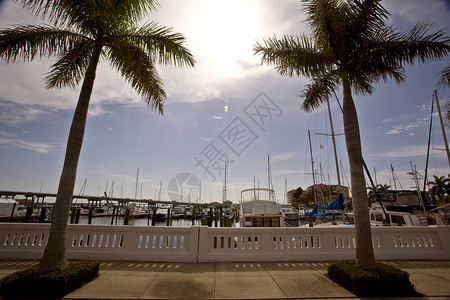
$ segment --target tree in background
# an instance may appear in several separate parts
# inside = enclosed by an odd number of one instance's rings
[[[442,204],[446,204],[450,202],[450,178],[443,176],[438,177],[434,174],[434,181],[430,181],[427,183],[431,186],[430,191],[429,189],[432,199],[436,200],[437,203]]]
[[[193,66],[195,62],[194,57],[185,46],[185,39],[182,34],[172,32],[170,28],[161,26],[154,22],[147,23],[139,27],[140,18],[156,8],[157,1],[151,0],[104,0],[100,1],[80,0],[73,1],[65,0],[21,0],[23,7],[31,8],[34,13],[48,19],[54,25],[18,25],[0,30],[0,56],[3,62],[14,62],[18,60],[31,61],[37,57],[57,56],[57,60],[52,66],[46,78],[46,88],[74,87],[83,81],[69,134],[63,168],[60,179],[48,242],[39,265],[40,272],[52,271],[67,266],[65,243],[66,231],[76,177],[78,162],[83,140],[90,99],[96,74],[97,66],[101,59],[108,60],[112,67],[118,71],[152,108],[162,114],[164,102],[166,96],[161,79],[155,67],[157,63],[164,65],[173,64],[177,66]]]
[[[371,229],[369,220],[368,203],[362,160],[361,141],[357,114],[352,94],[372,94],[374,89],[373,84],[383,80],[394,79],[398,84],[406,80],[403,64],[412,64],[417,60],[423,63],[432,60],[445,58],[450,51],[449,38],[445,37],[443,30],[428,35],[430,25],[418,24],[408,33],[401,33],[387,23],[388,13],[378,0],[311,0],[305,2],[304,11],[307,15],[307,22],[311,30],[311,35],[285,36],[280,40],[275,37],[265,38],[262,44],[258,43],[254,46],[255,54],[262,54],[262,63],[275,65],[279,75],[296,76],[304,75],[313,81],[307,85],[301,96],[303,98],[302,109],[309,112],[319,107],[341,86],[343,90],[343,117],[347,151],[349,158],[356,238],[356,262],[359,267],[370,269],[376,265],[373,251]]]

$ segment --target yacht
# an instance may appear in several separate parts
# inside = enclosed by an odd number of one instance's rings
[[[285,222],[279,204],[275,202],[274,189],[264,188],[249,188],[251,189],[246,189],[241,192],[240,213],[240,227],[285,227]]]

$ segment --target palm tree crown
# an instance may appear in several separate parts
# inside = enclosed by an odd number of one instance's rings
[[[412,64],[416,60],[423,63],[431,59],[442,58],[450,52],[449,38],[444,37],[444,32],[440,31],[427,35],[430,25],[424,24],[418,24],[409,33],[403,34],[396,31],[394,27],[386,24],[388,13],[381,5],[379,0],[351,0],[347,2],[336,0],[307,1],[304,11],[308,16],[306,20],[311,28],[312,35],[286,36],[279,40],[275,37],[264,39],[263,44],[257,43],[254,48],[255,54],[261,54],[263,63],[275,65],[280,75],[297,76],[303,75],[312,79],[312,83],[308,85],[302,94],[303,100],[302,108],[306,111],[311,111],[320,106],[325,99],[329,97],[342,81],[342,74],[346,73],[354,92],[358,94],[373,94],[372,84],[390,78],[399,83],[405,80],[403,64],[407,63]]]
[[[436,196],[441,204],[445,204],[449,203],[450,191],[450,178],[443,176],[437,177],[439,176],[434,175],[434,181],[429,181],[428,184],[431,185],[430,192],[433,198],[436,200]]]
[[[47,88],[74,87],[83,81],[68,138],[63,169],[61,174],[49,236],[43,256],[39,265],[39,271],[46,272],[65,267],[67,263],[65,252],[65,235],[76,178],[78,162],[84,137],[87,115],[98,63],[102,59],[107,60],[145,100],[149,105],[162,114],[165,95],[162,82],[155,67],[157,63],[165,65],[170,63],[179,66],[193,66],[195,61],[191,53],[185,46],[185,40],[183,36],[153,22],[147,23],[139,28],[138,23],[145,11],[155,9],[156,1],[147,0],[21,0],[22,6],[31,8],[37,15],[48,18],[54,25],[20,25],[0,30],[0,59],[5,62],[13,62],[19,59],[30,61],[37,57],[50,56],[57,56],[57,60],[52,66],[46,78]]]
[[[155,1],[45,1],[37,1],[23,0],[22,5],[31,7],[35,12],[48,17],[53,22],[54,26],[17,25],[0,31],[0,58],[6,62],[13,62],[19,59],[30,61],[37,57],[48,56],[58,56],[57,60],[52,66],[46,78],[46,86],[50,88],[73,87],[79,84],[85,74],[91,58],[96,48],[100,50],[100,57],[108,61],[152,107],[163,113],[163,105],[165,97],[162,82],[155,67],[155,63],[166,64],[171,63],[180,66],[193,66],[195,61],[192,55],[185,47],[185,39],[181,34],[172,32],[171,28],[163,27],[154,22],[147,23],[138,28],[138,21],[147,9],[155,9]]]
[[[305,2],[304,10],[312,35],[283,36],[280,40],[275,37],[264,38],[263,43],[257,43],[254,47],[255,54],[262,54],[262,63],[274,65],[280,75],[295,76],[303,75],[312,79],[301,94],[303,100],[302,109],[309,112],[318,107],[332,95],[340,84],[343,88],[343,110],[344,128],[351,175],[351,183],[356,235],[356,259],[359,266],[370,268],[375,265],[368,214],[366,189],[362,161],[361,145],[358,119],[351,92],[358,94],[372,94],[374,89],[372,84],[382,80],[392,79],[399,83],[405,80],[403,65],[443,58],[450,52],[449,38],[445,37],[443,30],[428,35],[430,25],[418,24],[409,32],[405,34],[399,32],[393,27],[387,25],[388,12],[384,9],[379,0],[311,0]]]

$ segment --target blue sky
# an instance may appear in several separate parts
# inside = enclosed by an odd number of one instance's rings
[[[274,1],[160,0],[160,8],[148,17],[187,36],[187,46],[198,62],[195,68],[158,67],[168,96],[163,117],[155,113],[106,62],[100,63],[92,97],[85,138],[79,165],[75,195],[80,192],[83,183],[87,178],[86,195],[103,194],[108,181],[108,195],[114,182],[113,196],[135,198],[137,168],[139,168],[138,198],[156,198],[162,181],[161,200],[171,200],[168,193],[170,181],[179,174],[188,173],[201,181],[202,201],[222,201],[223,160],[230,160],[227,178],[229,199],[238,202],[240,190],[253,186],[253,177],[263,187],[267,186],[267,155],[270,155],[272,178],[278,201],[284,202],[285,179],[288,190],[312,185],[308,135],[310,129],[316,171],[322,174],[322,182],[337,184],[331,138],[317,133],[330,133],[328,114],[325,106],[310,114],[300,110],[300,94],[308,79],[282,77],[271,67],[260,65],[260,57],[253,55],[252,45],[266,36],[307,33],[301,2],[292,0]],[[52,60],[44,60],[28,63],[2,64],[0,71],[0,190],[56,192],[63,161],[66,140],[79,89],[49,90],[44,89],[44,77]],[[394,185],[390,168],[392,164],[403,188],[408,189],[414,185],[409,174],[412,164],[423,175],[432,95],[436,87],[437,73],[449,64],[448,60],[406,67],[407,82],[400,85],[390,82],[376,84],[375,94],[368,96],[354,96],[359,116],[364,158],[378,183]],[[387,0],[382,2],[391,15],[389,21],[404,32],[418,22],[433,23],[433,29],[450,30],[449,5],[443,0]],[[0,27],[13,24],[40,23],[37,19],[15,3],[5,2],[0,7]],[[446,176],[450,171],[444,150],[432,150],[429,171],[431,175]],[[342,163],[345,185],[350,179],[344,136],[337,136],[338,159]],[[330,102],[336,135],[343,132],[342,116],[334,98]],[[442,134],[435,114],[432,141],[433,148],[444,148]],[[437,90],[443,111],[450,92],[448,88]],[[266,117],[259,119],[254,115],[257,106]],[[200,166],[199,161],[209,166],[208,173]],[[189,186],[185,185],[183,197],[187,197]],[[199,196],[191,191],[192,201]]]

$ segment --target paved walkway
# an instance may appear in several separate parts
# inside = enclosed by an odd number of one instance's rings
[[[93,281],[63,298],[67,300],[84,299],[313,299],[356,299],[354,295],[328,279],[324,274],[329,263],[323,262],[246,263],[165,263],[143,262],[102,262],[100,268],[100,276]],[[417,291],[426,296],[419,299],[432,299],[437,300],[450,299],[450,261],[391,261],[386,262],[410,273],[411,282],[415,285]],[[15,271],[31,266],[35,261],[0,261],[0,278]]]

